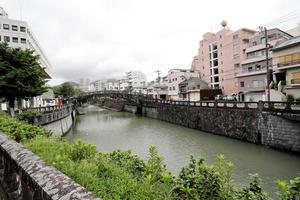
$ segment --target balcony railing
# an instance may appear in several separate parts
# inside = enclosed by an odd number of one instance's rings
[[[300,79],[291,79],[291,84],[300,84]]]
[[[293,60],[291,61],[278,63],[277,66],[278,68],[283,67],[289,66],[292,65],[300,64],[300,59],[296,59],[298,60]]]

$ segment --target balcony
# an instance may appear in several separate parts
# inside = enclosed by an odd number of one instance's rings
[[[289,67],[294,67],[294,65],[299,65],[300,63],[300,59],[296,59],[296,60],[289,61],[278,63],[277,66],[278,68]]]
[[[262,68],[258,70],[259,69],[247,70],[242,70],[236,74],[236,77],[239,77],[252,76],[266,74],[266,72],[267,72],[265,67]]]

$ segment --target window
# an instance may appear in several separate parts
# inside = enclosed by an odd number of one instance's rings
[[[173,90],[175,90],[175,86],[173,86]]]
[[[255,40],[253,43],[252,41],[252,46],[256,46],[257,44],[257,42]]]
[[[14,25],[12,25],[12,30],[14,31],[18,31],[18,26]]]
[[[3,24],[3,29],[5,30],[9,30],[9,24]]]
[[[253,80],[252,82],[252,86],[255,87],[263,87],[264,85],[264,81],[262,80]]]
[[[18,43],[18,38],[16,37],[12,37],[12,42],[17,43]]]
[[[257,64],[256,65],[256,69],[257,71],[261,70],[261,65]]]
[[[8,36],[4,36],[4,42],[10,42],[10,37]]]
[[[0,42],[1,40],[1,35],[0,37]]]
[[[22,44],[26,44],[26,39],[24,38],[22,38],[20,39]]]
[[[20,26],[20,31],[22,32],[26,32],[26,27]]]
[[[234,39],[238,39],[238,34],[234,34],[236,35],[233,35],[233,39],[236,40]]]
[[[172,90],[172,87],[169,87],[169,90]]]
[[[244,87],[244,81],[241,81],[240,83],[240,87]]]
[[[241,65],[238,63],[237,63],[233,65],[235,66],[233,67],[237,68]]]
[[[248,72],[251,72],[252,70],[252,66],[248,67]]]
[[[300,72],[293,72],[292,75],[291,84],[300,84]]]

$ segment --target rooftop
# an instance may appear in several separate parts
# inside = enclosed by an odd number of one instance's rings
[[[294,46],[298,46],[300,43],[300,36],[296,37],[294,37],[290,39],[285,41],[278,45],[273,48],[272,50],[275,51],[283,49]]]

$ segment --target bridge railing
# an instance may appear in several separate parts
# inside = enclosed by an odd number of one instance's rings
[[[65,109],[69,111],[73,110],[72,109],[73,104],[66,104],[68,105],[58,106],[59,105],[53,106],[40,107],[28,108],[22,109],[22,112],[29,110],[38,111],[36,112],[43,113],[51,113],[51,112]]]
[[[265,101],[253,102],[247,102],[225,101],[177,101],[167,100],[153,99],[152,96],[139,93],[130,93],[123,91],[100,91],[96,92],[87,92],[77,97],[86,97],[95,95],[111,97],[118,97],[127,98],[133,100],[141,100],[146,105],[175,105],[187,106],[202,107],[213,108],[236,109],[242,109],[251,110],[266,111],[283,112],[300,113],[300,102],[283,102],[275,101],[269,102]]]
[[[254,102],[237,102],[231,101],[233,102],[225,101],[176,101],[168,100],[150,99],[152,100],[148,99],[143,101],[145,105],[172,105],[189,106],[198,107],[215,108],[236,109],[242,109],[253,110],[264,111],[285,112],[300,113],[300,103],[298,102],[268,102],[264,101]]]

